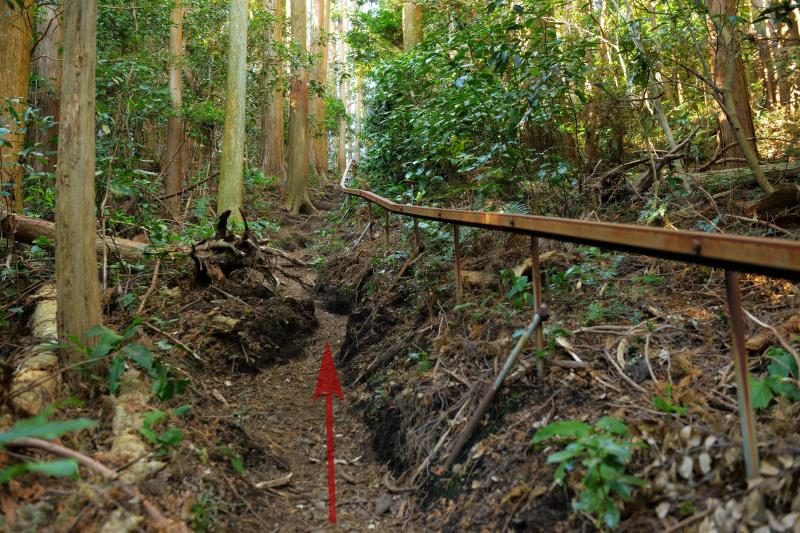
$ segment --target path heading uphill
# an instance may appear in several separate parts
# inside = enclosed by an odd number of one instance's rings
[[[223,498],[237,510],[232,513],[222,513],[218,523],[231,531],[274,531],[289,532],[334,530],[341,531],[409,531],[409,521],[402,518],[410,510],[403,495],[391,495],[384,480],[388,469],[374,459],[367,432],[359,414],[350,409],[354,392],[344,389],[345,401],[334,400],[334,412],[337,524],[334,528],[328,523],[327,456],[325,429],[325,399],[312,400],[326,340],[336,354],[343,340],[348,317],[329,313],[317,304],[315,311],[318,324],[311,339],[304,343],[303,353],[267,367],[257,373],[233,372],[204,377],[204,387],[217,400],[207,417],[232,421],[247,442],[240,446],[245,466],[246,484],[241,478],[229,477],[226,481],[231,490]],[[319,216],[284,221],[283,231],[294,239],[310,241],[314,233],[325,225],[326,219],[323,211]],[[309,298],[308,292],[293,280],[281,278],[284,297]],[[293,265],[291,274],[313,281],[316,276],[314,269]],[[291,253],[295,258],[307,261],[314,259],[305,248]],[[248,455],[245,447],[262,458],[249,458],[253,468],[248,468]]]

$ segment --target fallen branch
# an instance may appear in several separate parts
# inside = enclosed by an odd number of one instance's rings
[[[141,315],[146,305],[148,300],[154,291],[157,284],[157,280],[160,268],[161,259],[157,259],[155,264],[151,282],[136,311],[136,316]]]
[[[12,448],[19,447],[39,449],[58,456],[74,459],[81,465],[103,477],[107,480],[119,482],[122,489],[133,499],[140,501],[143,509],[147,515],[153,522],[156,528],[164,531],[189,532],[188,527],[182,522],[168,520],[155,505],[150,502],[136,487],[122,481],[117,472],[88,456],[55,443],[33,438],[22,438],[9,443],[5,446]]]
[[[206,361],[193,350],[186,345],[175,337],[167,333],[148,322],[144,322],[144,326],[160,334],[165,337],[172,342],[177,345],[183,350],[188,353],[196,359],[201,362],[206,363]]]
[[[24,216],[6,211],[5,207],[0,206],[0,236],[12,239],[25,244],[33,244],[34,240],[40,237],[45,237],[55,242],[55,226],[52,222]],[[118,255],[124,259],[140,259],[148,248],[146,244],[126,239],[108,237],[104,239],[97,237],[96,242],[96,250],[99,255],[103,253],[104,248]]]
[[[13,376],[9,393],[11,406],[18,412],[28,416],[39,414],[46,406],[54,401],[61,381],[58,356],[53,349],[39,349],[35,347],[24,352],[22,360]],[[43,286],[32,299],[38,302],[30,322],[33,337],[41,343],[54,343],[58,342],[56,316],[57,303],[55,285],[51,283]]]

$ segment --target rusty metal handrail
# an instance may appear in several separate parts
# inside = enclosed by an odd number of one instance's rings
[[[389,242],[388,211],[413,217],[418,249],[421,245],[417,222],[418,218],[452,223],[456,255],[455,259],[456,297],[459,302],[463,296],[460,262],[460,225],[526,234],[531,236],[531,276],[536,310],[542,305],[539,267],[538,239],[542,237],[665,258],[690,263],[724,268],[727,300],[731,322],[732,346],[745,465],[748,479],[759,474],[759,459],[756,434],[756,424],[748,378],[748,368],[744,337],[744,320],[739,289],[739,272],[756,273],[800,281],[800,243],[774,238],[756,238],[631,225],[560,218],[426,207],[395,203],[372,192],[347,187],[347,177],[351,166],[349,161],[339,183],[344,194],[363,198],[370,203],[368,228],[372,228],[372,202],[387,210],[386,229],[387,246]],[[446,463],[450,467],[472,431],[469,423],[464,437],[457,442]],[[495,385],[488,391],[479,409],[484,411],[496,391]],[[542,348],[541,320],[536,320],[534,316],[538,349]],[[536,368],[541,377],[544,373],[543,360],[538,359]],[[503,380],[498,375],[497,388]]]
[[[412,217],[509,232],[521,233],[539,237],[590,245],[686,262],[768,275],[800,281],[800,243],[776,238],[762,238],[706,233],[697,231],[673,230],[634,225],[538,216],[427,207],[396,203],[372,192],[347,187],[346,182],[350,167],[349,162],[339,183],[344,193],[363,198],[382,207],[388,211]]]

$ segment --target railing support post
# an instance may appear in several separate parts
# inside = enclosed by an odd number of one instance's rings
[[[372,241],[373,239],[373,213],[372,202],[367,202],[368,204],[369,228],[369,240]]]
[[[537,236],[531,236],[530,248],[531,260],[531,280],[533,291],[534,313],[542,306],[542,294],[539,253],[539,242]],[[544,350],[544,336],[541,322],[535,332],[535,347],[537,352]],[[540,379],[544,377],[546,371],[543,357],[537,357],[536,363],[537,375]]]
[[[413,225],[415,238],[416,246],[418,250],[421,248],[421,237],[418,222],[418,220],[415,216],[413,219]]]
[[[455,267],[456,289],[456,300],[457,304],[461,304],[463,300],[463,288],[461,266],[461,255],[460,232],[460,226],[456,224],[453,225],[453,230],[455,253]]]
[[[735,374],[737,385],[738,406],[743,442],[743,449],[747,478],[758,477],[760,468],[756,434],[756,422],[752,404],[747,357],[745,346],[744,323],[739,285],[739,273],[729,269],[725,271],[727,301],[730,317]]]
[[[385,234],[386,246],[388,249],[390,242],[390,234],[389,217],[389,213],[388,209],[384,209],[385,215]]]

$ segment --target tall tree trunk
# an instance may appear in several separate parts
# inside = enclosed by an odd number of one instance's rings
[[[327,90],[328,69],[329,63],[328,36],[330,32],[330,0],[313,0],[316,35],[316,53],[320,56],[314,71],[314,79],[323,90]],[[319,174],[326,175],[328,170],[328,142],[326,122],[327,110],[324,95],[314,97],[314,120],[317,126],[312,145],[313,159],[315,163],[315,171]]]
[[[165,193],[170,197],[166,200],[167,206],[171,214],[176,217],[180,215],[180,195],[176,194],[183,188],[185,170],[184,121],[182,114],[182,101],[183,85],[182,81],[183,45],[183,15],[182,0],[176,0],[171,13],[171,23],[169,41],[170,64],[169,69],[169,88],[172,110],[168,123],[166,163],[167,167],[165,186]]]
[[[737,52],[737,45],[731,20],[735,14],[734,0],[707,0],[709,14],[716,33],[716,43],[714,57],[714,69],[715,83],[722,94],[717,100],[721,108],[718,118],[720,132],[719,143],[730,142],[733,148],[732,152],[741,154],[752,171],[759,186],[768,194],[773,192],[774,188],[768,180],[759,164],[755,141],[755,136],[750,109],[749,97],[741,58]]]
[[[39,41],[36,51],[36,58],[32,63],[36,81],[36,87],[32,97],[34,101],[34,106],[38,108],[40,117],[52,117],[57,122],[59,114],[59,101],[61,86],[61,52],[63,37],[63,31],[60,18],[62,9],[56,4],[45,4],[40,7],[40,16],[37,22],[37,32]],[[57,161],[57,126],[45,127],[39,126],[30,129],[34,142],[41,145],[41,150],[45,157],[45,161],[38,161],[34,163],[37,170],[54,173]]]
[[[748,87],[743,62],[738,50],[729,18],[736,15],[735,0],[707,0],[707,8],[715,29],[716,37],[712,50],[713,58],[714,82],[723,92],[724,102],[718,116],[719,133],[718,142],[720,149],[730,146],[726,154],[727,158],[738,159],[747,159],[747,148],[752,151],[757,161],[758,155],[755,140],[755,133],[750,104]],[[725,168],[734,168],[743,165],[735,160],[726,164]],[[738,132],[733,124],[737,120],[740,126]],[[741,146],[740,139],[744,139],[746,146]]]
[[[347,161],[346,146],[347,121],[346,119],[348,102],[347,85],[347,55],[345,39],[346,33],[346,19],[347,13],[346,8],[341,8],[338,22],[339,28],[339,49],[338,58],[340,66],[339,93],[339,97],[343,104],[344,108],[344,115],[339,117],[338,126],[338,148],[337,152],[338,174],[340,176],[344,173]],[[343,5],[345,0],[339,0]]]
[[[402,20],[403,38],[403,47],[406,52],[414,46],[423,40],[423,16],[422,7],[413,0],[406,0],[403,4]]]
[[[290,86],[289,133],[286,198],[287,207],[294,214],[305,212],[314,213],[316,209],[311,201],[308,186],[308,153],[307,149],[308,105],[308,86],[307,73],[303,68],[297,67],[291,72]],[[301,57],[307,52],[306,7],[306,0],[291,0],[291,42]]]
[[[320,83],[321,65],[321,54],[323,50],[320,43],[323,34],[325,10],[324,0],[310,0],[311,10],[310,23],[311,21],[309,46],[311,55],[316,57],[310,72],[310,83],[315,89],[313,94],[309,96],[309,121],[307,145],[309,165],[312,172],[323,175],[325,163],[321,158],[318,162],[318,155],[316,149],[317,141],[320,136],[322,125],[319,119],[320,98],[316,93]]]
[[[285,11],[284,0],[264,0],[265,8],[272,10],[275,18],[274,25],[271,32],[272,36],[272,41],[265,51],[265,67],[271,70],[273,74],[272,84],[272,96],[265,104],[262,116],[262,138],[263,146],[262,153],[261,168],[265,175],[276,177],[280,183],[284,183],[286,179],[286,166],[284,148],[284,66],[277,48],[283,44],[283,35]]]
[[[25,137],[24,110],[28,104],[30,54],[32,44],[33,0],[25,0],[24,8],[20,8],[17,2],[8,2],[4,0],[0,4],[0,128],[4,128],[10,132],[0,136],[0,140],[4,141],[0,147],[0,192],[11,194],[11,207],[21,213],[23,206],[22,182],[23,169],[19,162],[19,153],[23,149]]]
[[[70,337],[83,338],[86,331],[101,322],[96,252],[95,195],[95,70],[97,7],[96,0],[65,1],[64,14],[64,35],[60,122],[59,126],[58,167],[56,183],[56,269],[58,336],[64,342]],[[73,363],[84,355],[77,350],[72,352],[69,363]]]
[[[221,162],[221,170],[217,202],[218,214],[231,209],[231,221],[242,222],[241,213],[243,196],[244,150],[246,95],[246,73],[248,6],[248,0],[230,0],[230,39],[228,53],[227,93]]]
[[[355,83],[354,124],[354,132],[352,142],[352,157],[354,162],[357,163],[360,161],[360,141],[361,125],[363,113],[362,104],[363,94],[363,85],[361,82],[360,78],[356,78]]]
[[[776,95],[775,86],[775,75],[773,64],[772,48],[769,41],[769,33],[767,21],[761,21],[752,23],[753,29],[758,39],[757,45],[759,68],[764,87],[765,99],[765,108],[772,109],[775,104]],[[759,16],[768,6],[768,0],[751,0],[751,20]]]

